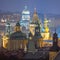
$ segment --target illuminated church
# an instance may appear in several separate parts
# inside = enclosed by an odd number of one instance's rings
[[[19,49],[23,49],[24,51],[27,51],[30,50],[33,45],[34,51],[35,51],[35,49],[41,48],[40,47],[44,47],[45,43],[43,42],[43,40],[49,40],[50,39],[50,30],[49,31],[48,20],[46,18],[44,19],[44,24],[43,24],[44,26],[41,25],[41,23],[38,16],[37,11],[36,11],[36,8],[34,9],[33,17],[32,17],[32,21],[30,21],[30,12],[25,5],[25,9],[23,10],[23,12],[22,12],[22,20],[20,20],[21,21],[16,23],[15,30],[13,33],[10,33],[10,24],[8,22],[7,33],[9,33],[3,36],[3,47],[9,50],[19,50]],[[43,32],[41,32],[42,29],[41,29],[42,26],[44,28],[44,31]],[[32,42],[33,42],[33,43]],[[32,43],[32,44],[31,43]],[[33,49],[32,50],[33,50]]]
[[[32,17],[32,21],[30,16],[30,12],[27,7],[26,5],[25,8],[22,12],[22,18],[20,22],[20,23],[22,27],[22,32],[23,32],[27,34],[29,34],[29,30],[31,32],[34,37],[35,32],[35,28],[37,25],[38,22],[40,25],[40,31],[43,38],[43,40],[50,40],[50,30],[48,24],[49,22],[50,21],[46,19],[48,18],[44,17],[44,23],[41,22],[37,13],[36,8],[34,8],[34,12]],[[43,27],[42,25],[43,23]],[[43,31],[42,32],[42,30],[43,30]]]
[[[19,49],[23,49],[25,52],[28,51],[28,52],[30,51],[33,52],[33,50],[35,50],[41,47],[42,45],[41,43],[42,42],[42,38],[40,33],[40,26],[39,26],[39,23],[37,23],[37,26],[35,27],[35,35],[34,36],[31,33],[29,33],[29,38],[26,37],[26,34],[21,31],[21,27],[20,25],[19,22],[17,22],[15,27],[15,32],[10,34],[10,35],[8,31],[8,34],[4,36],[3,36],[3,46],[6,49],[11,51],[11,50],[19,50]],[[33,46],[32,51],[31,50],[30,48]],[[31,41],[33,41],[31,42]],[[32,43],[32,42],[34,42]],[[34,48],[35,47],[35,49]],[[31,43],[30,42],[31,42]],[[30,44],[30,45],[29,45]],[[34,45],[34,46],[33,45]]]
[[[42,26],[37,13],[36,11],[36,7],[34,10],[33,19],[32,17],[32,22],[30,24],[30,30],[33,35],[36,33],[34,32],[35,30],[36,25],[37,27],[37,23],[41,24],[39,25],[40,27],[41,35],[42,35],[44,41],[45,40],[50,40],[50,30],[48,24],[49,20],[48,22],[47,18],[44,18],[44,22],[43,26]],[[45,31],[41,31],[43,28],[44,30]]]
[[[29,30],[30,18],[30,12],[27,7],[26,5],[24,9],[22,12],[22,14],[21,18],[20,23],[22,27],[22,30],[25,34],[27,30]]]

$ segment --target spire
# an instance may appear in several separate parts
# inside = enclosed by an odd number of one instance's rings
[[[56,32],[56,27],[55,29],[55,34]]]
[[[36,9],[37,8],[34,8],[34,12],[32,20],[34,20],[31,22],[36,23],[37,23],[39,19],[38,16]]]
[[[46,18],[46,14],[44,14],[44,18]]]
[[[35,7],[34,10],[34,14],[37,14],[36,9]]]

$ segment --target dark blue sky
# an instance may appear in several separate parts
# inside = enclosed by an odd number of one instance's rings
[[[25,5],[27,5],[29,10],[32,11],[35,9],[33,8],[37,8],[37,11],[41,13],[49,13],[60,14],[60,0],[0,0],[0,9],[6,11],[10,11],[14,12],[17,11],[21,12],[24,8]]]

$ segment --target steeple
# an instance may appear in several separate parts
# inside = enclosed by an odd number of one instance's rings
[[[35,7],[33,16],[32,21],[33,23],[37,23],[39,19],[37,13],[36,9]]]

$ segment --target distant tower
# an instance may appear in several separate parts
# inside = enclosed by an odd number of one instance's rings
[[[36,11],[36,8],[34,8],[34,12],[32,20],[33,23],[37,23],[39,20],[38,15]]]
[[[17,21],[15,28],[15,32],[20,31],[21,30],[20,25],[19,21],[18,23]]]
[[[30,17],[30,12],[27,8],[27,6],[25,6],[25,8],[22,12],[22,18],[20,22],[21,25],[26,27],[26,29],[29,29]]]
[[[57,48],[58,44],[58,36],[56,32],[56,29],[55,32],[53,35],[53,46],[56,46]]]

